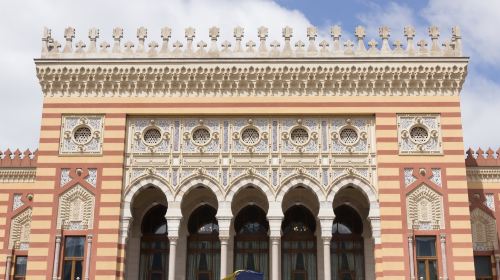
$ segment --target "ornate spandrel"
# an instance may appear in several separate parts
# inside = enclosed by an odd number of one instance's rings
[[[397,121],[398,133],[399,153],[402,155],[427,154],[442,154],[442,141],[440,115],[438,114],[399,114]]]
[[[126,186],[128,187],[145,177],[152,176],[176,189],[195,176],[201,176],[219,183],[226,190],[246,176],[255,177],[276,189],[288,180],[298,176],[310,179],[327,189],[335,182],[347,176],[355,176],[376,185],[376,161],[373,136],[374,120],[372,116],[313,117],[293,116],[287,117],[275,116],[230,116],[218,117],[194,116],[185,118],[181,117],[167,117],[159,118],[137,117],[129,119],[127,137]],[[153,129],[152,133],[145,133],[149,129]]]
[[[102,151],[102,141],[104,125],[104,116],[100,115],[63,115],[62,118],[61,132],[59,152],[62,155],[100,155]]]

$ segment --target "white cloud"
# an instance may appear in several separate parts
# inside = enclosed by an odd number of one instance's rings
[[[66,1],[62,0],[46,1],[31,0],[33,1],[3,1],[0,5],[0,33],[3,39],[0,45],[0,92],[3,107],[0,111],[0,150],[15,148],[37,147],[42,103],[42,95],[35,76],[33,58],[39,57],[41,45],[41,32],[44,25],[52,29],[53,35],[59,42],[64,42],[63,33],[66,26],[76,27],[77,35],[75,40],[87,40],[88,28],[97,27],[101,30],[101,40],[112,41],[111,34],[113,27],[120,26],[125,29],[124,41],[136,41],[135,33],[138,27],[143,26],[148,27],[148,40],[161,41],[160,32],[161,27],[169,26],[173,29],[172,40],[184,41],[184,28],[191,26],[197,29],[197,41],[201,39],[207,42],[209,26],[220,26],[222,39],[232,40],[232,29],[239,25],[245,28],[245,41],[250,39],[256,41],[257,28],[263,24],[269,28],[269,40],[280,37],[282,27],[288,25],[294,28],[295,40],[305,37],[306,28],[311,24],[300,11],[287,9],[272,1],[264,0],[214,0],[210,1],[200,0],[170,0],[130,1],[116,0],[108,1],[96,0]]]

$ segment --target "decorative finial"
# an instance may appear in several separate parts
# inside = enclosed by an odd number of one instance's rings
[[[338,25],[333,25],[335,26],[331,27],[331,34],[333,41],[332,47],[335,54],[339,54],[341,51],[340,36],[341,38],[341,27]]]
[[[145,38],[147,38],[147,30],[145,27],[141,27],[137,29],[137,37],[139,42],[138,46],[136,50],[137,53],[141,53],[144,52]]]
[[[233,31],[233,35],[236,41],[236,43],[234,51],[236,52],[240,52],[242,51],[242,47],[241,44],[244,34],[244,28],[243,28],[239,26],[235,27]]]
[[[72,52],[72,41],[75,36],[75,28],[71,27],[67,27],[64,32],[64,36],[66,40],[66,42],[65,46],[63,50],[64,53],[68,53]]]
[[[405,27],[404,28],[404,35],[407,39],[407,48],[406,50],[408,55],[411,56],[415,55],[413,40],[415,36],[415,28],[412,26],[407,26]]]
[[[263,26],[262,26],[258,28],[258,36],[260,41],[259,50],[260,53],[266,53],[267,51],[266,43],[266,39],[268,36],[268,28]]]
[[[222,48],[221,52],[223,53],[227,53],[231,51],[230,49],[231,45],[232,44],[228,41],[226,40],[221,44]]]
[[[220,29],[218,27],[214,26],[209,29],[209,36],[211,40],[211,44],[210,46],[209,53],[212,55],[217,55],[218,53],[217,39],[219,36]]]
[[[316,54],[317,50],[315,41],[317,36],[317,28],[313,26],[311,26],[307,28],[307,36],[309,40],[309,45],[307,51],[309,54],[314,55]]]
[[[291,27],[287,26],[282,29],[282,35],[284,39],[284,47],[283,52],[285,55],[289,55],[292,51],[291,47],[290,40],[293,35],[293,30]]]
[[[438,41],[440,34],[438,27],[434,26],[430,26],[428,30],[430,38],[431,38],[431,52],[430,52],[432,56],[435,56],[440,54],[440,49]]]
[[[251,53],[255,52],[256,43],[253,41],[251,40],[246,43],[247,51],[247,52]]]
[[[48,42],[52,40],[51,33],[51,29],[44,27],[42,34],[42,54],[46,54],[49,52],[48,43]]]
[[[195,30],[193,27],[189,27],[185,29],[185,35],[187,42],[187,44],[185,52],[188,53],[192,53],[192,44],[195,37]]]
[[[419,45],[419,55],[424,56],[428,55],[427,45],[428,45],[426,41],[422,39],[423,40],[420,40],[417,44],[418,47]]]
[[[460,28],[457,26],[456,26],[452,28],[452,41],[456,56],[462,56],[461,32]]]
[[[82,41],[81,40],[77,42],[75,46],[76,48],[75,54],[76,53],[80,53],[78,54],[84,53],[84,49],[86,46],[86,44]]]
[[[344,47],[345,47],[344,52],[345,55],[354,55],[354,49],[353,51],[354,43],[352,41],[348,40],[346,42],[345,40]]]
[[[120,42],[123,37],[123,28],[119,27],[117,27],[113,29],[113,31],[114,45],[112,50],[114,53],[118,53],[122,51],[121,50]]]
[[[403,46],[402,42],[399,40],[395,40],[393,44],[394,50],[394,54],[399,54],[399,55],[404,53],[404,49],[402,48]]]
[[[99,29],[95,28],[91,28],[89,31],[89,33],[88,38],[89,36],[90,43],[88,51],[90,53],[95,53],[97,50],[97,46],[96,42],[98,37],[99,39]]]
[[[320,53],[322,56],[326,56],[328,54],[329,50],[328,51],[329,44],[326,40],[322,40],[319,45],[320,47]]]
[[[355,30],[355,36],[357,37],[358,41],[358,45],[356,51],[357,54],[361,54],[366,52],[366,48],[363,41],[366,34],[365,28],[362,26],[357,26]]]
[[[383,54],[387,54],[391,52],[391,47],[390,49],[388,38],[389,40],[390,34],[390,28],[386,26],[383,26],[379,28],[379,34],[382,40],[381,53]]]
[[[161,30],[161,36],[163,41],[162,46],[160,52],[161,53],[163,54],[168,53],[168,44],[169,40],[171,37],[171,33],[172,31],[170,27],[163,27]]]
[[[378,45],[377,41],[376,41],[373,39],[371,39],[368,44],[369,45],[369,49],[368,52],[370,55],[374,55],[378,53],[377,45]]]

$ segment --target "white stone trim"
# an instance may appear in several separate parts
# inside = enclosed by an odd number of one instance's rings
[[[339,191],[348,186],[351,186],[359,190],[363,194],[370,204],[369,217],[380,217],[380,208],[378,200],[378,195],[375,189],[363,178],[353,175],[351,176],[346,176],[341,178],[332,184],[332,185],[327,191],[327,196],[326,201],[333,201],[335,196]]]
[[[241,177],[234,182],[230,187],[227,192],[225,200],[228,201],[232,201],[234,196],[240,191],[245,188],[249,186],[255,186],[258,191],[259,191],[267,197],[268,202],[274,201],[274,194],[272,189],[266,180],[257,175],[251,175],[249,176]]]
[[[174,201],[181,202],[183,198],[185,193],[187,193],[194,188],[200,186],[204,186],[211,190],[216,196],[218,201],[224,201],[224,192],[221,186],[210,177],[202,174],[197,174],[199,175],[194,175],[181,182],[180,186],[181,186],[175,194]]]
[[[311,177],[305,174],[297,175],[290,177],[285,181],[278,190],[275,200],[276,201],[282,202],[285,195],[288,191],[300,185],[305,187],[309,189],[317,196],[318,202],[325,201],[326,197],[324,191],[320,186],[322,185],[318,181]]]

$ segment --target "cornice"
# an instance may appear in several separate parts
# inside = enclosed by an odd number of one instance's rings
[[[486,183],[484,182],[495,183],[500,183],[500,167],[468,167],[466,168],[467,180],[470,182],[481,182]]]
[[[24,183],[35,182],[36,174],[36,168],[0,168],[0,183]]]
[[[458,96],[467,73],[468,58],[460,57],[371,58],[367,57],[353,58],[239,58],[154,59],[150,58],[104,59],[35,59],[37,73],[44,95],[51,97],[150,97],[255,96],[449,96]]]

